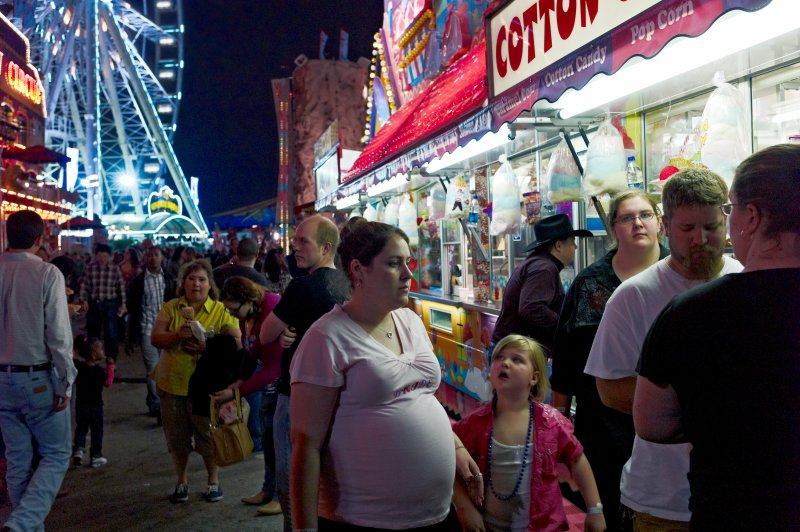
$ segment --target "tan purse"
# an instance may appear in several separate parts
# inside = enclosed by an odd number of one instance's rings
[[[254,445],[243,414],[242,401],[239,390],[235,388],[234,402],[236,409],[236,418],[233,423],[227,424],[220,423],[219,414],[215,399],[210,399],[210,430],[216,464],[220,466],[231,465],[242,461],[251,454]]]

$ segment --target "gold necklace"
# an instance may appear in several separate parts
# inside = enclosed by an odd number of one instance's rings
[[[384,333],[387,339],[392,339],[394,334],[392,331],[388,330],[386,330],[376,325],[375,328]]]

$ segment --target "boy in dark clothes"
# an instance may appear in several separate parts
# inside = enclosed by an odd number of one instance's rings
[[[78,372],[75,383],[76,395],[75,407],[76,411],[76,425],[73,448],[73,465],[78,466],[82,464],[87,433],[91,430],[90,461],[89,465],[94,468],[101,467],[107,463],[107,459],[102,456],[103,422],[103,387],[110,387],[113,376],[113,365],[103,367],[99,365],[105,358],[103,343],[99,338],[89,338],[85,335],[79,335],[74,339],[74,344],[78,357],[74,362]]]

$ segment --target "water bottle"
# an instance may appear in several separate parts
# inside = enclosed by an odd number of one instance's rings
[[[626,172],[628,189],[644,190],[644,184],[643,175],[641,170],[636,163],[634,156],[629,156],[628,159]]]
[[[478,195],[473,195],[469,208],[468,223],[477,225],[479,221],[480,208],[478,199]]]

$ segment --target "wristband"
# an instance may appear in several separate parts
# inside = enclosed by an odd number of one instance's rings
[[[587,509],[587,515],[602,514],[603,512],[603,507],[602,503],[598,502],[596,505],[591,507]]]
[[[455,449],[457,452],[460,449],[465,449],[465,446],[463,445],[458,445],[460,446],[456,446]]]

